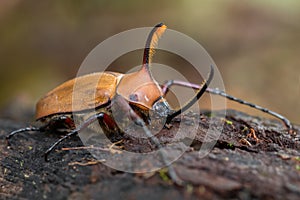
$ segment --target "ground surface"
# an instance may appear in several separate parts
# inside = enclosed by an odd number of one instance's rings
[[[189,184],[182,186],[178,186],[169,181],[165,169],[155,173],[141,174],[132,174],[114,170],[99,162],[86,150],[61,150],[62,147],[79,147],[83,145],[79,137],[75,137],[65,142],[58,147],[59,151],[54,152],[49,156],[50,162],[44,162],[43,154],[48,146],[62,136],[51,133],[26,133],[18,135],[11,140],[11,148],[6,147],[5,136],[8,132],[26,125],[6,120],[0,120],[0,199],[119,199],[192,199],[196,198],[209,199],[300,199],[300,134],[299,127],[295,125],[296,133],[292,135],[283,130],[282,124],[274,121],[252,117],[232,110],[225,119],[216,115],[210,116],[191,116],[187,115],[184,119],[187,125],[190,118],[196,117],[200,119],[198,131],[191,145],[187,150],[173,165],[179,177]],[[203,136],[208,128],[209,121],[212,125],[223,123],[224,127],[222,134],[211,152],[204,158],[199,158],[199,150],[204,141]],[[126,136],[122,146],[127,150],[137,151],[136,149],[147,151],[153,147],[152,143],[133,139]],[[167,144],[172,136],[172,130],[176,130],[180,120],[174,120],[172,129],[164,129],[158,137],[162,143]],[[211,140],[207,142],[212,144],[215,142]],[[217,127],[211,129],[217,132]],[[189,132],[188,127],[185,132]]]

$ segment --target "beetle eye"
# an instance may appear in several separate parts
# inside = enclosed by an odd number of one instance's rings
[[[130,100],[133,101],[137,102],[138,100],[138,95],[136,94],[130,94],[129,97]]]

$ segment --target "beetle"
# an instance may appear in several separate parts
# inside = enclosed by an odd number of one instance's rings
[[[127,117],[131,119],[137,124],[141,126],[146,134],[156,146],[160,148],[161,146],[156,137],[153,136],[147,126],[149,123],[149,112],[160,113],[162,111],[161,117],[166,117],[166,123],[170,123],[172,119],[188,109],[206,92],[213,94],[220,95],[234,101],[250,106],[274,116],[282,120],[289,130],[292,128],[291,124],[288,119],[279,114],[251,103],[241,100],[216,89],[212,89],[208,87],[213,78],[214,72],[213,66],[210,67],[210,71],[207,77],[200,85],[176,80],[170,80],[161,85],[154,79],[151,73],[150,67],[155,48],[159,39],[166,29],[166,25],[159,23],[151,31],[148,36],[144,50],[142,66],[139,71],[128,74],[107,71],[94,73],[81,76],[68,81],[60,85],[49,92],[37,102],[36,109],[36,120],[45,123],[40,127],[28,127],[15,130],[6,136],[9,145],[9,139],[18,133],[30,131],[38,131],[42,132],[67,130],[68,133],[51,145],[45,153],[45,161],[51,151],[60,143],[64,140],[76,134],[97,120],[104,132],[111,141],[117,141],[122,137],[123,133],[114,119],[112,115],[111,107],[116,104],[127,113]],[[165,97],[169,89],[172,85],[177,85],[192,88],[197,90],[194,96],[182,107],[175,110],[171,109]],[[73,113],[89,114],[91,110],[96,110],[96,113],[86,119],[83,123],[76,127],[73,118]],[[72,102],[73,90],[75,83],[79,85],[78,89],[82,99],[81,103]],[[95,97],[91,98],[91,96],[86,94],[91,92],[95,92]],[[92,87],[98,81],[96,88]],[[91,90],[96,89],[96,91]]]

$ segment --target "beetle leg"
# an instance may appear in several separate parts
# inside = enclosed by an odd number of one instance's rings
[[[97,113],[97,114],[90,117],[85,121],[78,127],[67,134],[65,135],[50,146],[47,150],[44,155],[45,159],[45,161],[49,161],[48,160],[47,158],[50,152],[53,151],[54,148],[64,140],[74,135],[78,134],[78,132],[84,129],[97,120],[99,119],[97,118],[102,118],[104,114],[102,111],[101,113]]]
[[[40,127],[27,127],[23,128],[13,131],[6,136],[6,140],[8,145],[10,145],[9,139],[15,135],[23,132],[36,131],[43,132],[47,130],[53,130],[63,126],[63,125],[69,127],[67,128],[72,128],[74,123],[73,122],[71,118],[66,116],[58,116],[60,117],[55,117],[51,119],[51,121],[45,125]]]
[[[43,130],[43,127],[39,128],[40,127],[27,127],[23,128],[13,131],[6,136],[7,145],[10,145],[9,139],[16,134],[18,134],[24,132],[35,131],[39,131]]]
[[[281,120],[282,120],[285,125],[289,130],[290,131],[292,131],[293,128],[290,121],[285,117],[280,114],[268,109],[252,103],[246,101],[235,97],[225,93],[225,92],[218,89],[207,88],[207,90],[206,91],[212,94],[219,95],[224,97],[230,100],[235,101],[241,104],[249,106],[266,113],[275,117]]]
[[[144,132],[149,139],[154,143],[159,150],[159,154],[160,154],[162,160],[166,166],[168,166],[168,173],[173,182],[179,185],[183,185],[184,183],[178,176],[175,170],[172,165],[168,165],[167,158],[166,152],[164,151],[162,146],[158,139],[154,136],[146,125],[146,124],[140,116],[136,113],[134,111],[130,106],[126,100],[121,96],[116,96],[115,99],[122,109],[127,112],[129,116],[136,124],[141,126],[143,128]]]
[[[107,137],[112,142],[116,142],[123,138],[121,138],[123,133],[119,128],[118,126],[112,117],[105,113],[102,114],[102,115],[98,117],[98,120],[100,125],[104,132]]]
[[[193,96],[191,100],[188,101],[185,105],[178,109],[174,112],[168,115],[166,121],[167,124],[171,122],[172,119],[182,113],[188,109],[194,104],[195,104],[197,100],[199,100],[208,87],[208,86],[212,80],[214,75],[214,68],[211,64],[210,69],[210,71],[206,80],[204,80],[202,84],[199,87],[198,85],[198,90],[194,96]],[[166,93],[168,86],[166,86],[164,90],[165,92]],[[171,82],[170,84],[172,85]]]
[[[263,107],[260,106],[246,101],[235,97],[228,94],[218,89],[209,88],[209,86],[206,90],[206,92],[216,95],[219,95],[228,99],[239,103],[245,105],[252,107],[258,110],[266,113],[275,117],[279,119],[283,122],[290,132],[292,132],[293,128],[290,121],[285,117],[280,114]],[[177,80],[168,80],[162,87],[162,91],[165,96],[169,89],[172,85],[177,85],[190,88],[196,89],[200,89],[200,86],[196,84],[191,83]]]

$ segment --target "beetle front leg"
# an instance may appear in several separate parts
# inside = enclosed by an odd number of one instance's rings
[[[222,96],[230,100],[235,101],[241,104],[246,105],[261,111],[273,116],[281,120],[285,125],[288,128],[289,132],[292,132],[293,128],[290,121],[285,117],[280,114],[268,109],[252,103],[246,101],[235,97],[228,94],[223,91],[222,91],[218,89],[207,88],[206,92],[213,94]]]
[[[159,150],[160,155],[163,162],[166,166],[168,166],[168,172],[170,177],[174,183],[178,184],[179,185],[184,185],[184,182],[178,177],[176,172],[172,165],[168,165],[167,159],[166,153],[163,148],[157,137],[154,136],[146,125],[146,124],[140,116],[134,112],[134,111],[130,106],[126,100],[122,97],[121,96],[117,96],[116,98],[115,96],[115,101],[119,104],[120,108],[124,111],[128,113],[128,117],[130,117],[136,124],[141,126],[142,127],[144,132],[146,135],[155,145]]]
[[[218,89],[209,88],[209,86],[206,90],[206,92],[224,97],[228,99],[239,103],[245,105],[249,106],[266,113],[275,117],[281,120],[285,125],[288,128],[289,132],[293,132],[293,128],[290,121],[285,117],[280,114],[268,109],[252,103],[246,101],[235,97],[228,94]],[[162,86],[162,90],[164,95],[166,95],[168,91],[171,86],[176,85],[190,88],[195,89],[200,89],[201,87],[199,85],[187,82],[176,80],[169,80],[163,85]]]

